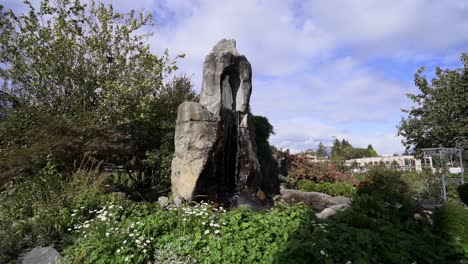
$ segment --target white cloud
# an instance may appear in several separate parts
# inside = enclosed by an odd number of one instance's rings
[[[202,62],[205,56],[214,44],[222,38],[236,38],[238,45],[238,49],[249,58],[257,75],[267,75],[280,76],[291,73],[306,66],[310,62],[310,58],[323,56],[319,52],[325,52],[330,46],[326,36],[320,31],[309,24],[298,21],[289,5],[290,1],[253,1],[249,0],[231,1],[201,1],[193,6],[193,11],[190,15],[177,17],[178,24],[176,28],[170,25],[162,25],[157,38],[161,47],[167,47],[173,52],[187,54],[188,67],[189,73],[200,74]]]
[[[447,0],[443,1],[425,0],[384,0],[380,1],[368,0],[351,0],[345,1],[333,0],[325,1],[307,1],[304,5],[305,12],[315,20],[338,44],[351,45],[358,49],[358,53],[375,55],[379,53],[384,56],[401,54],[408,55],[443,53],[452,48],[457,48],[461,45],[466,47],[468,40],[468,2],[463,0]]]
[[[360,122],[365,121],[396,122],[394,117],[399,118],[400,108],[407,105],[405,93],[409,92],[411,85],[405,82],[389,80],[372,70],[359,64],[356,60],[348,57],[323,63],[318,69],[301,73],[299,77],[294,76],[289,78],[266,80],[255,80],[252,97],[252,107],[255,112],[264,115],[271,116],[275,119],[282,119],[300,117],[318,117],[331,122]]]
[[[355,147],[366,148],[370,143],[379,154],[389,154],[398,153],[400,154],[405,150],[401,143],[401,137],[397,137],[392,131],[386,133],[369,131],[368,132],[356,131],[348,131],[337,126],[333,126],[314,119],[302,118],[300,119],[293,119],[283,120],[276,122],[275,127],[276,134],[272,136],[271,143],[280,148],[284,149],[288,148],[293,152],[301,152],[313,147],[316,151],[319,141],[331,147],[333,136],[341,139],[346,138]]]

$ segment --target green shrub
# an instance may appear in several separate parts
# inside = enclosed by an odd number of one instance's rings
[[[435,213],[435,219],[434,223],[438,231],[443,235],[450,241],[457,245],[464,247],[465,255],[468,259],[468,209],[464,207],[464,206],[454,202],[448,202],[442,207],[437,209]]]
[[[401,176],[403,181],[408,185],[409,189],[409,193],[413,199],[418,200],[428,198],[430,195],[430,191],[432,191],[428,189],[428,181],[432,175],[430,175],[427,173],[418,172],[414,171],[411,171],[407,172],[402,172]]]
[[[343,162],[336,161],[320,162],[315,162],[311,163],[305,155],[298,154],[296,155],[292,155],[293,158],[288,172],[288,176],[294,182],[304,179],[310,180],[316,182],[346,182],[350,184],[354,184],[357,183],[356,178],[352,174],[346,173],[346,168],[343,164]]]
[[[353,197],[356,193],[356,188],[348,183],[342,182],[338,182],[334,183],[324,182],[316,183],[312,181],[307,180],[303,179],[305,180],[300,180],[297,184],[297,186],[300,190],[308,192],[319,192],[327,194],[333,196],[340,196]]]
[[[464,257],[462,248],[456,244],[449,243],[444,237],[439,235],[427,221],[416,221],[407,199],[397,200],[404,204],[398,202],[392,203],[388,196],[391,191],[385,190],[391,186],[399,185],[398,176],[393,175],[389,184],[380,184],[372,177],[368,177],[369,181],[364,184],[367,193],[362,193],[354,198],[350,209],[340,213],[321,223],[315,223],[288,242],[287,246],[288,250],[283,251],[277,258],[280,263],[416,263],[459,263]],[[377,195],[375,187],[387,194]],[[377,172],[372,175],[377,177]],[[324,259],[318,259],[321,255]],[[468,219],[461,217],[457,219]],[[462,225],[465,229],[466,224]]]
[[[96,175],[94,171],[87,171],[79,170],[70,177],[65,177],[57,172],[54,162],[49,156],[47,164],[35,177],[26,178],[8,185],[0,194],[0,241],[0,263],[14,263],[21,252],[25,249],[38,246],[47,246],[52,245],[59,250],[73,242],[74,238],[66,232],[67,227],[73,222],[72,210],[77,210],[81,208],[92,209],[106,201],[116,199],[113,195],[101,195],[95,181]]]
[[[352,225],[349,221],[351,214],[356,218],[363,218],[359,212],[349,210],[331,220],[321,223],[314,223],[311,228],[289,242],[287,246],[289,249],[278,256],[279,263],[416,263],[458,263],[462,257],[457,249],[451,246],[442,238],[432,233],[429,227],[414,225],[397,225],[384,221],[379,222],[372,226]],[[372,222],[376,219],[366,218],[364,220]],[[324,258],[319,259],[320,255]]]
[[[464,183],[466,184],[459,185],[457,188],[457,190],[460,200],[466,205],[468,205],[468,183]]]
[[[246,208],[241,208],[226,212],[221,209],[214,208],[210,205],[202,203],[193,207],[172,208],[168,210],[163,210],[151,204],[115,205],[109,204],[96,212],[91,212],[95,217],[80,224],[75,224],[71,230],[81,236],[76,243],[65,250],[65,258],[70,263],[128,263],[146,263],[154,260],[174,258],[196,260],[202,263],[273,263],[277,255],[286,248],[283,246],[314,219],[313,211],[302,205],[291,207],[278,207],[264,213],[254,212]],[[168,248],[170,252],[162,252]]]
[[[278,163],[273,156],[272,148],[268,140],[270,136],[274,134],[273,127],[270,123],[266,117],[260,116],[253,116],[253,122],[255,130],[255,140],[257,148],[257,155],[261,170],[262,176],[261,189],[267,193],[279,193],[279,181],[278,176],[279,172]]]
[[[364,183],[358,186],[357,193],[358,195],[362,194],[366,194],[370,195],[376,199],[382,200],[388,203],[393,204],[408,204],[411,197],[410,190],[407,184],[403,181],[402,176],[402,172],[397,171],[389,169],[381,168],[373,168],[366,173]]]

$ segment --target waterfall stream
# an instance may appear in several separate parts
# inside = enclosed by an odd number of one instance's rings
[[[236,121],[236,127],[237,131],[236,136],[236,158],[235,171],[236,191],[239,192],[239,176],[240,170],[239,172],[240,164],[240,159],[239,161],[240,153],[240,123],[240,113],[239,111],[235,111]]]

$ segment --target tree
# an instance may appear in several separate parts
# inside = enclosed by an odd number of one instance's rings
[[[277,161],[273,155],[273,149],[268,140],[270,136],[274,134],[273,126],[269,122],[268,118],[261,116],[253,116],[253,121],[255,129],[255,140],[257,147],[257,154],[261,169],[262,176],[262,180],[261,185],[262,190],[268,193],[275,193],[279,192],[279,181],[278,177],[279,171],[279,166]]]
[[[332,148],[332,157],[336,158],[337,157],[341,157],[342,155],[342,143],[338,138],[334,137]]]
[[[426,76],[421,75],[424,71],[424,67],[420,68],[414,75],[415,85],[419,88],[419,93],[406,95],[412,100],[415,105],[410,109],[403,109],[402,112],[407,113],[407,117],[402,119],[398,127],[398,135],[404,136],[402,142],[408,149],[418,150],[422,148],[445,146],[443,147],[468,147],[468,54],[465,53],[460,57],[464,67],[452,70],[446,69],[436,68],[436,77],[429,82]]]
[[[88,5],[79,0],[58,0],[51,3],[47,0],[42,0],[37,10],[29,1],[24,1],[30,10],[21,16],[0,6],[0,78],[2,84],[0,98],[0,158],[11,157],[12,152],[30,156],[23,160],[35,159],[40,163],[45,160],[48,151],[58,150],[57,145],[49,146],[61,138],[75,143],[69,153],[75,153],[70,159],[79,159],[83,154],[124,166],[130,177],[143,186],[154,186],[156,181],[167,186],[169,165],[173,150],[173,133],[178,105],[185,100],[197,100],[190,79],[184,76],[178,76],[168,82],[166,77],[177,69],[175,62],[170,59],[167,51],[160,56],[152,53],[147,40],[152,34],[152,17],[132,10],[124,14],[114,12],[112,5],[98,4],[91,0]],[[102,150],[88,147],[101,140],[102,145],[126,151],[110,151],[111,157],[102,154]],[[15,172],[15,161],[4,167],[9,171]],[[48,134],[47,141],[43,141],[35,135]],[[38,152],[33,150],[33,146],[41,146]],[[90,135],[88,131],[100,133]],[[58,133],[45,133],[58,130]],[[3,169],[0,165],[0,177]],[[94,128],[86,130],[80,128]],[[57,125],[52,123],[60,121]]]
[[[143,118],[149,104],[157,95],[159,89],[163,84],[163,77],[176,68],[174,63],[169,60],[167,52],[161,58],[151,53],[147,40],[153,33],[143,33],[143,26],[151,26],[151,16],[132,11],[124,15],[114,12],[112,5],[97,4],[92,0],[89,7],[77,0],[60,0],[51,5],[48,0],[43,0],[38,11],[28,1],[24,3],[30,7],[27,15],[15,15],[12,10],[1,12],[0,19],[1,34],[0,41],[0,63],[7,65],[0,73],[0,77],[6,84],[2,92],[24,104],[44,107],[54,115],[63,115],[80,116],[92,114],[101,120],[116,125],[130,121],[136,118]]]
[[[327,150],[325,146],[321,141],[318,146],[317,152],[317,156],[320,157],[326,157],[327,155]]]
[[[368,147],[366,148],[356,148],[351,145],[348,140],[343,139],[341,141],[335,138],[332,149],[332,158],[335,160],[343,160],[360,158],[367,157],[376,157],[378,156],[377,152],[373,149],[372,145],[368,145]]]
[[[375,150],[374,150],[372,145],[370,143],[367,148],[366,158],[367,157],[377,157],[379,156]]]

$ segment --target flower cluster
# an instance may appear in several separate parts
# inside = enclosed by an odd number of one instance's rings
[[[86,212],[89,217],[89,219],[81,223],[78,223],[67,229],[67,231],[78,231],[86,237],[87,235],[85,234],[93,224],[97,221],[116,224],[118,220],[115,220],[118,211],[123,210],[123,206],[117,206],[112,204],[108,204],[100,209],[90,210]],[[73,209],[71,215],[72,217],[76,217],[80,215],[85,215],[86,211],[84,207],[80,207],[79,209]],[[114,231],[118,229],[112,226],[105,235],[108,236]]]
[[[212,234],[217,235],[221,234],[221,224],[226,225],[226,223],[220,223],[219,219],[225,212],[226,214],[226,209],[222,207],[216,207],[209,203],[204,202],[191,206],[184,206],[180,207],[170,206],[168,210],[180,210],[182,223],[187,224],[190,222],[195,223],[200,223],[205,230],[204,233],[205,235]]]

